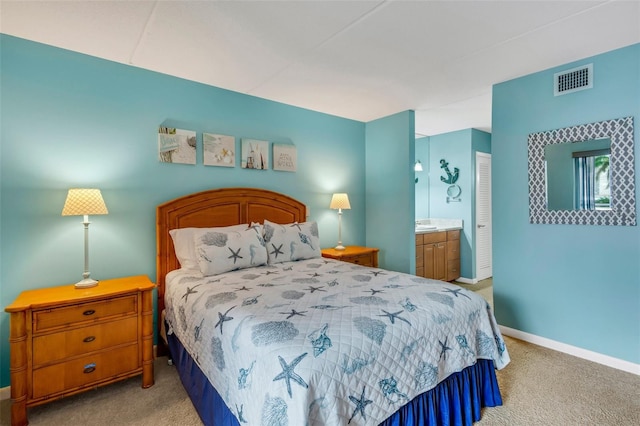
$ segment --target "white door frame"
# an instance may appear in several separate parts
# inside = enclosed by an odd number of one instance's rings
[[[492,276],[492,226],[491,195],[491,154],[479,152],[476,152],[476,160],[475,177],[476,181],[475,190],[475,236],[474,240],[475,244],[475,282],[488,278]]]

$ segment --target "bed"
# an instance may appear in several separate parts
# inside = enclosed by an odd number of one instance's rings
[[[190,194],[157,206],[157,271],[159,327],[182,382],[205,425],[469,425],[481,418],[481,408],[502,405],[495,371],[509,364],[509,355],[488,304],[480,296],[449,283],[322,258],[320,254],[317,223],[308,220],[305,204],[279,193],[255,188],[225,188]]]

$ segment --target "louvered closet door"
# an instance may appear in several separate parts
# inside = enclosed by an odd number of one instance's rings
[[[476,280],[482,280],[492,276],[492,225],[491,202],[491,155],[483,153],[476,153],[476,233],[475,240]]]

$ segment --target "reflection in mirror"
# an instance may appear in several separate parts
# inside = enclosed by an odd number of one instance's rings
[[[610,138],[603,139],[553,144],[544,147],[544,155],[546,175],[547,210],[596,210],[609,209],[611,205],[611,194],[609,182],[610,170],[611,142]]]
[[[529,221],[534,224],[568,224],[636,226],[634,138],[634,117],[626,117],[529,134],[528,139],[529,205]],[[562,166],[555,168],[556,155],[562,157]]]

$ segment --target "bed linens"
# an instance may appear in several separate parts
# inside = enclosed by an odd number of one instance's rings
[[[327,425],[332,424],[377,425],[419,394],[431,389],[448,376],[476,363],[476,359],[490,359],[499,370],[508,364],[509,356],[489,306],[480,296],[450,284],[409,275],[320,258],[251,268],[203,278],[196,270],[176,270],[168,274],[165,298],[170,333],[176,334],[241,424],[270,425]]]

